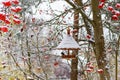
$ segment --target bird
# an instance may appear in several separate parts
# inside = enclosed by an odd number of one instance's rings
[[[61,52],[62,55],[65,55],[64,52]]]

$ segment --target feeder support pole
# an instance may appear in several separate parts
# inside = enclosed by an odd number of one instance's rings
[[[78,66],[77,68],[78,64],[78,57],[74,58],[76,59],[72,59],[71,64],[71,79],[69,80],[78,80]],[[79,26],[78,28],[79,24],[79,11],[78,13],[75,9],[74,14],[74,30],[75,28],[78,32],[77,33],[73,33],[73,37],[78,43],[78,38]],[[73,50],[73,53],[72,54],[78,55],[78,50]]]

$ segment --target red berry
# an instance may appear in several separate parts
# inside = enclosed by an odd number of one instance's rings
[[[120,9],[120,3],[118,3],[114,6],[119,9]]]
[[[120,12],[119,11],[115,11],[115,15],[120,16]]]
[[[12,1],[15,5],[19,4],[19,0],[12,0]]]
[[[93,69],[95,67],[92,65],[87,66],[91,69]]]
[[[16,12],[17,12],[15,7],[11,7],[11,11]]]
[[[5,13],[0,12],[0,20],[5,21],[6,17]]]
[[[11,2],[9,0],[7,1],[2,2],[4,6],[8,7],[11,6]]]
[[[112,20],[118,20],[119,19],[117,15],[113,15],[112,18]]]
[[[35,18],[32,18],[32,22],[34,23],[35,22]]]
[[[13,14],[14,18],[19,18],[19,16],[18,15],[14,15]]]
[[[100,8],[103,8],[104,4],[104,2],[101,2],[98,7],[98,8],[102,9]]]
[[[116,10],[112,10],[112,14],[115,14]]]
[[[87,34],[86,38],[89,40],[91,37],[91,35]]]
[[[4,22],[7,24],[10,24],[10,20],[8,19],[7,18]]]
[[[16,24],[20,24],[21,22],[21,20],[13,18],[14,23]]]
[[[88,72],[92,72],[93,70],[94,69],[87,68],[86,71]]]
[[[47,55],[44,56],[45,59],[49,59],[49,56]]]
[[[105,0],[98,0],[101,2],[105,2]]]
[[[58,62],[54,62],[54,66],[57,66],[59,63]]]
[[[110,11],[114,10],[112,6],[108,6],[107,10],[108,9]]]
[[[8,27],[6,26],[2,26],[0,29],[0,30],[4,32],[8,32]]]
[[[103,69],[98,69],[97,72],[101,74],[102,72],[103,74]]]
[[[77,33],[78,31],[79,30],[75,29],[71,32],[73,33]]]
[[[19,6],[17,6],[16,9],[17,12],[19,12],[23,9]]]
[[[11,7],[11,11],[15,12],[19,12],[23,9],[19,6],[18,5],[15,9],[15,7]]]

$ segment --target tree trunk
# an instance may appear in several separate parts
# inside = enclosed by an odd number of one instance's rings
[[[78,59],[76,58],[72,60],[71,65],[71,79],[69,80],[77,80],[78,76],[78,69],[77,71]],[[73,52],[78,53],[76,51]]]
[[[104,39],[103,30],[101,17],[100,13],[100,9],[98,8],[99,2],[99,0],[92,0],[91,4],[92,4],[93,17],[93,21],[94,25],[93,23],[94,32],[95,44],[95,50],[96,58],[98,66],[98,68],[102,69],[105,71],[101,74],[100,75],[100,80],[110,80],[110,76],[107,67],[106,69],[107,61],[105,60],[106,56],[104,48]]]
[[[77,57],[74,59],[72,59],[71,64],[71,80],[77,80],[78,78],[78,58]],[[78,29],[76,30],[79,31],[79,26],[78,28],[79,24],[79,14],[76,10],[74,13],[74,29]],[[78,41],[78,32],[76,33],[74,33],[73,36],[76,41]],[[73,51],[73,54],[78,55],[78,50],[74,50],[76,51]]]

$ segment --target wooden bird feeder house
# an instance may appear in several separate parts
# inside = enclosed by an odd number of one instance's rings
[[[70,28],[68,27],[67,31],[67,35],[65,36],[61,42],[56,48],[58,50],[62,50],[67,51],[67,54],[62,53],[64,52],[60,53],[63,55],[61,57],[65,59],[74,59],[76,56],[76,54],[70,53],[70,50],[73,50],[71,51],[75,50],[79,50],[80,48],[80,47],[73,37],[70,35]]]

